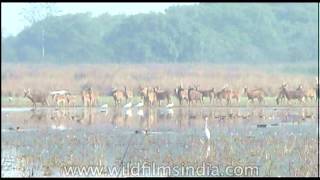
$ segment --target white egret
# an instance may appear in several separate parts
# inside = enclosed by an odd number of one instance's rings
[[[60,130],[65,130],[67,128],[65,126],[61,124],[62,125],[60,125],[56,128]]]
[[[166,108],[171,108],[175,105],[172,103],[171,103],[167,105]]]
[[[131,117],[132,115],[132,109],[127,109],[126,111],[125,109],[125,114],[126,116]]]
[[[169,114],[173,114],[174,113],[173,109],[168,109],[167,112]]]
[[[64,95],[69,93],[69,91],[65,90],[60,90],[56,91],[52,91],[51,90],[50,95],[54,96],[55,95]]]
[[[210,132],[208,128],[207,121],[208,121],[208,117],[206,117],[205,120],[206,120],[205,129],[205,134],[208,141],[210,140]]]
[[[144,111],[141,109],[140,108],[137,112],[137,115],[140,116],[144,116]]]
[[[206,153],[206,157],[207,159],[210,153],[211,147],[210,149],[210,144],[208,144]]]
[[[105,104],[101,106],[101,108],[106,109],[108,108],[108,104]]]
[[[127,104],[122,107],[127,109],[132,107],[132,102],[131,102],[127,103]]]
[[[108,108],[108,104],[105,104],[101,106],[100,109],[101,112],[106,112],[107,113]]]
[[[65,130],[66,128],[63,124],[57,125],[56,124],[52,124],[51,127],[52,129],[57,130]]]
[[[140,107],[143,107],[144,105],[143,101],[139,103],[134,106],[138,108]]]

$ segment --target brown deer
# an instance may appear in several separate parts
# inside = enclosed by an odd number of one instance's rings
[[[230,89],[225,86],[222,88],[223,89],[215,93],[215,97],[218,101],[219,100],[220,103],[222,103],[222,100],[225,99],[228,106],[228,104],[231,104],[232,92]]]
[[[154,89],[154,88],[149,87],[147,90],[147,96],[146,100],[148,105],[153,106],[154,104],[157,100],[157,95]]]
[[[76,96],[69,94],[66,95],[67,101],[68,106],[72,105],[73,106],[77,105],[76,104]]]
[[[62,106],[66,106],[67,102],[67,98],[66,95],[56,94],[55,94],[53,99],[56,104],[58,107],[62,104]]]
[[[83,91],[82,90],[81,96],[82,94],[82,100],[84,104],[84,106],[87,106],[92,107],[92,106],[97,104],[96,95],[93,91],[92,88],[89,88],[87,89]]]
[[[234,91],[231,91],[231,99],[235,99],[237,103],[240,103],[240,95],[241,97],[240,91],[236,90],[232,90]]]
[[[124,89],[126,102],[127,104],[128,100],[128,99],[132,99],[133,97],[133,93],[130,89],[129,91],[125,85]]]
[[[138,94],[140,97],[144,102],[144,104],[147,104],[148,100],[148,95],[147,97],[148,93],[148,88],[146,87],[142,88],[144,87],[139,86],[138,89]]]
[[[215,94],[214,89],[213,87],[212,89],[206,90],[198,90],[201,94],[202,92],[202,101],[204,101],[204,97],[209,97],[210,101],[210,103],[212,103],[214,96],[214,92]]]
[[[115,106],[119,106],[121,104],[122,100],[126,99],[126,92],[122,90],[115,89],[112,91],[112,95],[114,99],[115,105]]]
[[[161,101],[163,100],[167,100],[167,104],[169,104],[171,101],[171,99],[169,91],[164,90],[160,90],[159,86],[158,88],[157,86],[155,89],[154,87],[154,91],[156,94],[156,98],[158,102],[159,107],[161,105]]]
[[[41,103],[43,105],[48,105],[48,103],[47,99],[48,95],[49,94],[41,92],[35,93],[31,93],[31,91],[29,88],[28,90],[24,90],[24,97],[26,97],[32,101],[34,109],[36,108],[36,103]]]
[[[190,105],[194,103],[201,102],[199,103],[203,104],[202,97],[202,93],[196,90],[196,88],[189,87],[188,91],[188,95],[189,105]]]
[[[316,92],[314,88],[306,89],[308,90],[304,91],[301,84],[300,84],[296,90],[300,90],[304,92],[305,101],[306,100],[310,99],[311,100],[316,99]]]
[[[181,85],[179,87],[175,89],[175,93],[179,101],[180,105],[182,105],[183,101],[184,100],[188,102],[189,100],[188,94],[188,90],[187,89],[183,89]]]
[[[300,88],[298,88],[295,90],[288,91],[287,89],[287,85],[286,83],[284,84],[280,87],[280,91],[277,99],[276,100],[277,104],[279,104],[279,100],[280,98],[278,97],[284,97],[286,98],[288,102],[295,99],[299,100],[300,103],[304,102],[305,96],[305,92]]]
[[[81,98],[84,106],[89,106],[90,102],[90,98],[88,93],[84,90],[81,92]]]
[[[265,92],[262,88],[259,88],[249,91],[247,87],[244,88],[244,93],[248,98],[248,102],[249,100],[253,103],[256,98],[258,100],[260,104],[264,101],[264,97],[266,93]]]

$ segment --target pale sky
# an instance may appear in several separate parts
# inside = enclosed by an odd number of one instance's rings
[[[190,5],[196,3],[55,3],[61,12],[60,14],[78,13],[85,12],[91,12],[93,16],[96,16],[107,12],[112,15],[121,14],[126,14],[128,15],[140,13],[158,12],[162,12],[170,6],[175,5]],[[29,3],[1,3],[1,23],[2,33],[4,37],[11,35],[15,36],[22,31],[25,26],[28,25],[27,21],[19,14],[23,8],[27,7]]]

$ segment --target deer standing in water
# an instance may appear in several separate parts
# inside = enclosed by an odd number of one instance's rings
[[[31,93],[31,91],[29,88],[28,90],[24,90],[24,97],[26,97],[32,101],[34,109],[36,109],[36,103],[41,103],[43,105],[48,105],[48,101],[47,100],[48,94],[41,92],[37,92]]]
[[[88,106],[91,107],[97,103],[96,96],[97,95],[93,92],[92,88],[88,88],[87,90],[82,91],[81,96],[82,96],[82,100],[84,104],[84,106]]]

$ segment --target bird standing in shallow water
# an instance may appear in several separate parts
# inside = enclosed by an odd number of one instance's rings
[[[127,109],[127,108],[131,108],[132,106],[132,102],[127,103],[129,104],[124,105],[123,109],[124,108]]]
[[[207,121],[208,121],[208,117],[205,117],[206,122],[205,125],[205,134],[208,142],[210,139],[210,132],[208,128]]]
[[[101,111],[103,112],[107,110],[108,106],[108,104],[105,104],[101,106]]]
[[[143,101],[139,103],[134,106],[138,108],[140,107],[143,107],[144,105]]]
[[[167,105],[166,108],[171,108],[175,105],[172,103],[171,103]]]
[[[142,117],[143,115],[144,117],[144,111],[141,109],[140,108],[137,112],[137,115]]]

